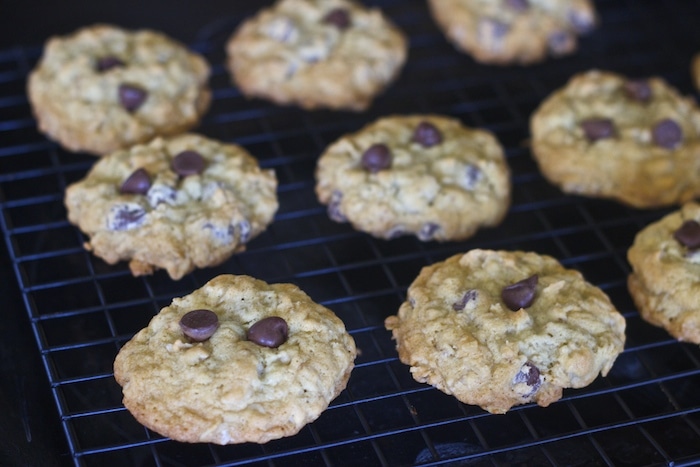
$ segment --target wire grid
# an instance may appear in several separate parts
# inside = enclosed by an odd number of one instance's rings
[[[308,112],[243,98],[231,84],[223,66],[225,40],[236,25],[253,11],[250,5],[204,27],[194,46],[213,64],[213,103],[198,132],[243,145],[267,167],[276,169],[279,180],[280,210],[269,230],[249,244],[249,249],[217,267],[194,272],[176,283],[161,272],[149,277],[133,278],[124,264],[108,266],[82,249],[83,235],[68,223],[62,202],[65,186],[83,177],[95,159],[66,152],[37,133],[24,92],[25,78],[39,57],[40,47],[0,51],[0,222],[75,465],[193,466],[198,465],[605,465],[688,465],[700,462],[700,348],[680,343],[641,320],[626,290],[626,251],[637,231],[668,211],[635,211],[610,201],[565,196],[541,178],[527,148],[528,118],[539,102],[576,72],[599,66],[634,76],[661,75],[687,95],[694,92],[687,68],[700,38],[692,19],[700,17],[698,2],[599,1],[602,27],[583,41],[578,55],[530,67],[491,67],[478,65],[452,48],[429,19],[422,1],[375,1],[411,38],[410,58],[399,80],[366,113]],[[187,294],[219,273],[249,274],[269,282],[293,282],[342,318],[361,351],[347,388],[318,419],[295,436],[266,443],[225,446],[176,443],[144,428],[122,407],[120,389],[113,379],[112,364],[118,349],[174,297]],[[531,405],[519,406],[504,415],[492,415],[415,381],[400,361],[382,320],[396,312],[419,268],[475,247],[530,250],[554,256],[604,290],[627,319],[627,345],[609,375],[582,389],[565,391],[562,400],[545,409]],[[380,241],[329,220],[313,193],[313,171],[318,154],[335,139],[385,114],[433,111],[458,117],[467,125],[491,129],[505,147],[513,175],[514,190],[511,211],[499,227],[482,231],[468,241],[444,244],[422,243],[409,237]]]

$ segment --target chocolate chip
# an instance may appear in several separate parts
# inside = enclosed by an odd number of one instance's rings
[[[148,95],[147,91],[137,86],[128,84],[121,84],[118,89],[118,95],[121,105],[129,112],[134,112],[144,103]]]
[[[503,45],[503,40],[508,33],[510,29],[508,24],[492,19],[485,19],[480,21],[478,26],[477,33],[479,42],[490,49],[497,50],[501,49]]]
[[[381,170],[389,168],[392,162],[392,155],[390,149],[384,144],[378,143],[369,147],[363,154],[361,160],[362,166],[371,173],[375,173]]]
[[[95,66],[97,71],[101,73],[107,71],[111,69],[125,66],[125,62],[117,57],[113,56],[103,56],[105,57],[100,57],[97,61]]]
[[[193,340],[200,342],[209,339],[219,327],[218,316],[213,311],[205,309],[198,309],[189,312],[182,316],[179,323],[181,329],[184,334]]]
[[[524,384],[530,388],[530,390],[522,395],[528,397],[535,393],[540,388],[542,381],[541,375],[539,370],[533,363],[528,361],[521,367],[519,371],[514,377],[512,381],[513,385]]]
[[[657,123],[652,130],[652,139],[656,145],[669,149],[673,149],[679,145],[682,141],[683,137],[682,129],[678,123],[671,119],[664,119]]]
[[[135,203],[124,203],[112,206],[108,215],[107,224],[108,229],[115,231],[121,231],[133,229],[138,227],[144,223],[146,218],[146,211],[139,205]]]
[[[249,329],[247,335],[247,339],[261,346],[272,348],[277,348],[287,340],[288,334],[288,326],[285,320],[280,317],[273,316],[265,318],[253,324]]]
[[[243,218],[237,225],[237,229],[239,233],[239,242],[243,244],[247,243],[250,238],[250,236],[252,229],[251,225],[249,221]]]
[[[428,241],[433,239],[435,235],[440,229],[440,225],[436,223],[430,222],[426,222],[422,227],[416,236],[422,241]]]
[[[470,163],[466,168],[463,174],[461,186],[468,190],[473,190],[477,184],[481,179],[483,177],[483,173],[479,167]]]
[[[505,287],[502,290],[502,299],[506,306],[512,311],[517,311],[520,309],[529,307],[533,302],[535,297],[536,287],[538,280],[538,275],[535,274],[526,279],[520,281]]]
[[[332,194],[327,209],[327,211],[329,218],[336,222],[341,223],[347,222],[348,220],[341,210],[340,206],[343,196],[341,192],[336,190]]]
[[[351,23],[350,16],[347,10],[343,8],[335,8],[326,14],[323,19],[323,23],[332,25],[336,27],[341,30],[347,29]]]
[[[196,174],[200,174],[205,168],[205,161],[201,154],[192,150],[187,150],[179,153],[172,159],[172,169],[179,175],[183,177]]]
[[[647,102],[651,99],[652,93],[651,88],[647,80],[629,80],[624,83],[623,89],[628,98],[640,102]]]
[[[159,204],[164,203],[171,205],[175,204],[177,197],[177,191],[171,187],[163,184],[154,184],[148,191],[146,195],[149,203],[152,208],[156,208]]]
[[[442,135],[438,128],[429,122],[423,120],[415,129],[413,134],[412,141],[416,142],[425,147],[431,147],[441,143],[442,141]]]
[[[151,182],[149,174],[145,169],[139,168],[130,175],[122,184],[120,188],[120,193],[125,194],[137,194],[142,195],[146,194],[151,186]]]
[[[592,142],[602,139],[613,138],[615,133],[615,128],[612,120],[605,118],[590,118],[592,119],[585,120],[581,122],[581,126],[587,139]]]
[[[529,0],[505,0],[505,6],[510,9],[516,12],[520,13],[528,10],[530,6]]]
[[[675,239],[683,245],[690,249],[695,249],[700,247],[700,223],[694,220],[687,220],[682,224],[680,228],[675,231],[673,235]]]
[[[475,301],[478,297],[478,291],[475,289],[471,289],[466,292],[457,302],[453,303],[452,308],[456,311],[460,311],[465,309],[467,303],[471,301]]]

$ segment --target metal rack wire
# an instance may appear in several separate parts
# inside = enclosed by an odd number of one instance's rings
[[[367,2],[381,7],[411,38],[410,59],[399,80],[366,113],[308,112],[243,98],[231,84],[223,66],[223,44],[234,27],[252,11],[231,5],[232,14],[203,27],[194,46],[213,64],[214,102],[198,132],[242,145],[278,174],[281,207],[274,223],[241,254],[215,268],[200,270],[175,283],[163,273],[133,279],[125,265],[108,266],[82,249],[83,235],[67,222],[62,200],[65,186],[81,178],[95,160],[90,156],[68,153],[38,134],[24,92],[24,82],[42,50],[29,47],[0,51],[0,222],[21,292],[75,465],[137,465],[141,466],[248,465],[688,465],[700,462],[700,347],[679,342],[641,320],[626,291],[625,280],[629,270],[624,256],[636,232],[666,211],[636,211],[608,201],[565,196],[541,178],[527,148],[529,116],[541,100],[576,72],[596,67],[636,76],[661,75],[687,95],[694,93],[689,74],[689,58],[700,49],[700,33],[694,23],[700,16],[700,3],[687,1],[599,1],[602,27],[583,41],[577,55],[529,67],[487,67],[454,50],[430,21],[423,1],[390,0]],[[188,445],[167,440],[139,425],[122,406],[120,389],[113,379],[112,364],[119,347],[175,296],[185,295],[222,272],[249,274],[270,282],[293,282],[341,316],[362,351],[347,388],[322,416],[297,435],[262,445]],[[565,391],[563,399],[547,408],[525,405],[496,417],[414,381],[398,359],[383,318],[397,311],[407,287],[423,266],[474,247],[533,250],[556,257],[607,292],[628,321],[627,346],[607,378],[599,378],[587,388]],[[313,194],[314,161],[330,141],[382,115],[410,112],[445,113],[494,132],[506,149],[514,184],[513,206],[502,225],[480,232],[468,241],[449,244],[422,243],[412,238],[380,241],[329,220]]]

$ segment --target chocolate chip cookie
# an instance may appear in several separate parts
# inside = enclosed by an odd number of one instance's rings
[[[588,0],[427,0],[433,17],[446,36],[458,49],[471,55],[476,61],[489,64],[504,65],[515,64],[526,65],[541,61],[549,56],[558,57],[570,54],[576,50],[579,36],[591,32],[597,25],[598,20],[593,2]]]
[[[549,181],[568,193],[613,199],[637,208],[651,208],[684,203],[700,195],[700,110],[692,98],[682,96],[661,78],[631,79],[615,73],[598,70],[592,70],[574,76],[563,88],[556,91],[543,102],[531,117],[532,151],[542,173]]]
[[[515,405],[531,402],[546,406],[561,398],[563,388],[580,388],[588,385],[600,374],[606,376],[625,343],[625,321],[604,292],[586,281],[579,272],[565,268],[552,257],[529,252],[490,251],[476,249],[424,268],[408,289],[407,299],[401,306],[397,315],[388,317],[384,323],[396,341],[400,360],[409,366],[413,379],[430,384],[465,403],[477,405],[492,413],[504,413]]]
[[[98,160],[84,179],[69,186],[64,197],[69,220],[90,237],[85,247],[111,265],[126,259],[134,276],[149,274],[158,268],[166,269],[171,278],[177,279],[197,268],[216,265],[228,259],[233,253],[243,251],[248,242],[263,231],[272,220],[278,206],[276,194],[277,181],[273,170],[261,170],[257,161],[241,146],[226,144],[194,134],[185,134],[169,138],[157,138],[149,143],[114,152]]]
[[[356,348],[342,321],[330,310],[313,302],[309,296],[292,284],[271,284],[246,276],[220,275],[187,296],[176,298],[153,318],[150,323],[121,348],[114,362],[114,377],[123,388],[123,403],[138,421],[150,429],[178,441],[194,443],[203,442],[226,444],[249,442],[263,443],[275,439],[296,434],[302,427],[316,419],[345,387],[354,365]]]
[[[380,238],[389,239],[404,235],[414,235],[423,241],[433,240],[442,241],[467,239],[483,226],[494,226],[501,222],[509,207],[511,190],[510,173],[502,147],[494,136],[485,130],[468,128],[455,118],[438,115],[394,115],[377,120],[355,133],[343,136],[327,148],[318,161],[316,172],[316,193],[320,202],[327,206],[328,215],[334,221],[351,223],[354,228]]]
[[[100,24],[81,29],[67,36],[53,37],[47,42],[43,55],[28,79],[28,96],[40,130],[71,151],[81,151],[101,155],[149,140],[158,135],[173,135],[194,127],[208,108],[211,96],[208,84],[210,69],[205,59],[169,37],[152,30],[128,31],[115,26]]]
[[[648,322],[665,329],[678,340],[700,344],[700,292],[697,285],[700,274],[700,205],[695,202],[691,202],[684,205],[678,210],[647,226],[638,233],[627,255],[632,271],[628,278],[628,288],[641,315]]]
[[[407,40],[402,32],[376,8],[367,8],[357,2],[346,0],[279,0],[275,4],[242,23],[229,40],[226,47],[228,60],[227,65],[234,82],[245,96],[265,98],[279,104],[295,104],[305,109],[327,108],[360,111],[369,107],[375,96],[384,90],[398,75],[407,57]]]

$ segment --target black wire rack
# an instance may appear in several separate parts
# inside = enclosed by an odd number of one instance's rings
[[[576,72],[598,67],[638,77],[660,75],[688,96],[696,93],[689,74],[690,58],[700,50],[700,3],[691,1],[598,1],[602,26],[582,40],[577,55],[527,67],[481,66],[451,47],[430,19],[423,0],[373,1],[410,36],[410,58],[398,81],[364,113],[305,111],[244,98],[231,84],[224,66],[224,43],[237,24],[253,12],[252,6],[231,5],[231,15],[205,24],[192,47],[206,56],[212,65],[213,104],[197,132],[245,146],[265,167],[275,169],[279,180],[280,209],[273,224],[243,252],[216,268],[199,270],[174,283],[163,271],[147,277],[132,278],[125,264],[110,266],[83,250],[84,236],[67,222],[62,198],[67,185],[83,177],[95,158],[67,152],[38,133],[25,96],[25,79],[40,55],[41,47],[20,47],[0,52],[0,221],[15,274],[75,466],[320,465],[688,465],[700,463],[700,346],[681,343],[641,320],[626,290],[626,252],[637,232],[669,210],[634,210],[611,201],[566,196],[542,179],[528,149],[528,119],[538,104]],[[144,428],[122,406],[120,388],[113,379],[112,364],[118,349],[176,296],[186,295],[219,273],[249,274],[269,282],[293,282],[342,318],[361,351],[347,388],[318,419],[294,436],[266,443],[224,446],[176,443]],[[554,256],[604,290],[627,319],[627,344],[609,375],[582,389],[564,391],[564,397],[546,409],[527,404],[502,415],[492,415],[415,381],[399,360],[383,319],[397,311],[407,288],[423,266],[474,248],[530,250]],[[503,223],[464,242],[437,244],[406,237],[384,242],[330,221],[314,194],[313,170],[321,151],[340,136],[387,114],[433,112],[456,116],[467,125],[492,130],[504,146],[513,174],[513,204]]]

